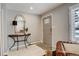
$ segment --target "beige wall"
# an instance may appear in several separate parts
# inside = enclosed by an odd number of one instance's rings
[[[52,24],[52,32],[53,30],[52,35],[52,47],[56,47],[56,42],[61,40],[64,41],[69,41],[69,7],[75,4],[64,4],[60,6],[59,6],[56,8],[52,10],[51,11],[44,14],[43,17],[48,14],[52,13],[53,14],[52,17],[53,17],[52,20],[53,21]]]

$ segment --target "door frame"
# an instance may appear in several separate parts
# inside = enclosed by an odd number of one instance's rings
[[[52,28],[52,34],[53,34],[53,14],[52,13],[50,13],[43,16],[42,17],[43,22],[42,23],[44,23],[44,19],[47,19],[47,18],[51,17],[51,20],[52,22],[51,23],[52,26],[51,27]],[[43,40],[44,40],[44,32],[43,32]],[[51,37],[52,39],[54,39]],[[44,29],[44,26],[43,29]],[[43,24],[43,25],[45,25]],[[52,35],[51,35],[52,36]]]

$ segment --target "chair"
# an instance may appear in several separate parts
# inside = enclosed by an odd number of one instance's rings
[[[58,41],[56,45],[56,56],[79,56],[79,43],[73,42],[60,41]]]

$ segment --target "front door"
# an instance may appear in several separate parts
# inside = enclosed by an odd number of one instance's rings
[[[51,48],[52,46],[52,17],[50,16],[48,16],[44,18],[43,21],[43,40],[44,44],[48,45],[46,46],[49,47]]]

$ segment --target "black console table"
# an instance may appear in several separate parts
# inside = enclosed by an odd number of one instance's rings
[[[10,37],[13,39],[14,43],[13,44],[9,49],[11,50],[11,49],[15,44],[16,42],[17,44],[17,51],[19,48],[19,42],[24,42],[25,46],[26,47],[27,47],[26,45],[26,41],[27,42],[29,46],[30,44],[28,41],[28,37],[32,34],[30,33],[26,34],[11,34],[7,36]],[[24,39],[23,40],[19,40],[18,37],[24,37]],[[16,39],[15,40],[15,38],[16,38]]]

